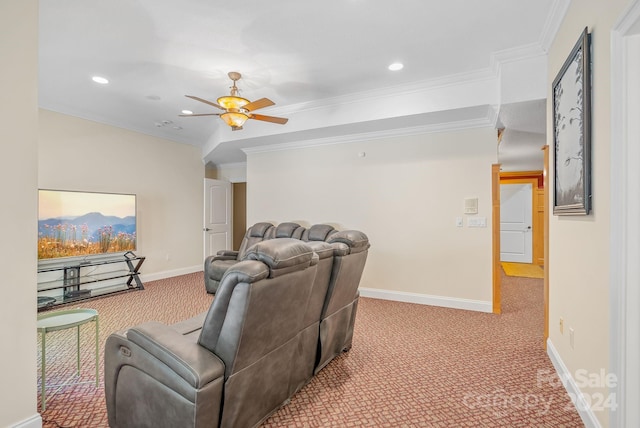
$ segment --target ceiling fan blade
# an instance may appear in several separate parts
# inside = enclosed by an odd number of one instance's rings
[[[257,100],[243,106],[243,108],[249,111],[251,111],[275,105],[275,103],[267,98],[262,98]]]
[[[194,96],[189,95],[185,95],[186,97],[199,101],[217,108],[222,110],[226,110],[223,107],[213,102]]]
[[[288,119],[279,117],[269,116],[257,114],[251,114],[249,118],[274,123],[285,125],[288,121]]]
[[[218,113],[210,113],[208,114],[181,114],[178,116],[182,117],[186,117],[203,116],[220,116],[220,114]]]

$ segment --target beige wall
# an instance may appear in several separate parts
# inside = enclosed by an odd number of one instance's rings
[[[37,82],[38,2],[33,0],[0,2],[0,26],[2,33],[0,40],[0,56],[2,63],[0,70],[0,92],[3,100],[0,104],[0,143],[2,147],[2,166],[0,170],[0,194],[2,199],[0,211],[0,222],[3,226],[3,233],[0,242],[0,264],[2,272],[0,287],[3,297],[0,312],[0,336],[3,350],[0,355],[0,427],[12,426],[24,421],[31,426],[41,426],[37,413],[36,370],[37,365],[36,316],[36,283],[37,126],[38,117],[37,102]]]
[[[610,31],[615,21],[629,2],[625,0],[583,0],[572,2],[549,53],[549,82],[553,81],[585,26],[592,32],[593,89],[592,164],[593,212],[590,216],[551,217],[549,225],[550,327],[550,340],[571,374],[575,376],[577,370],[587,370],[590,374],[609,367],[609,304],[610,196],[610,94]],[[553,148],[552,113],[552,92],[549,84],[548,103],[548,142]],[[588,395],[596,393],[608,394],[608,389],[585,386],[581,390]],[[594,412],[602,426],[608,426],[608,410]],[[575,329],[575,347],[570,348],[568,328]],[[558,320],[564,318],[564,334],[560,333]],[[553,187],[553,173],[550,177]]]
[[[228,164],[212,166],[207,166],[205,174],[206,174],[206,178],[216,179],[228,181],[233,183],[246,182],[246,163],[231,163],[233,164]]]
[[[479,198],[479,215],[491,222],[491,164],[496,162],[496,138],[494,129],[484,128],[457,132],[411,136],[271,152],[249,152],[247,163],[247,225],[262,221],[297,221],[302,224],[329,223],[340,229],[352,228],[362,230],[369,236],[372,245],[361,287],[487,302],[491,302],[491,231],[487,228],[455,227],[455,217],[463,217],[464,198],[475,197]]]
[[[137,194],[138,249],[135,253],[147,257],[141,270],[144,277],[152,274],[177,273],[190,268],[201,268],[202,258],[203,185],[204,169],[199,148],[193,146],[171,142],[154,137],[45,110],[40,110],[40,126],[38,184],[40,188],[127,193]]]

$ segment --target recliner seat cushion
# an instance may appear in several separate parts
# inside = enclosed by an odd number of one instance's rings
[[[215,262],[210,264],[207,270],[210,278],[217,281],[221,280],[227,270],[234,265],[239,262],[236,260],[215,260]]]

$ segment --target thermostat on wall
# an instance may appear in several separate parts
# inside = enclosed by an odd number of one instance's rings
[[[464,214],[477,214],[478,212],[478,198],[466,198],[464,201]]]

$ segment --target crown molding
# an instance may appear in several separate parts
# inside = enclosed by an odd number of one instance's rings
[[[524,45],[513,48],[496,51],[491,54],[490,61],[490,68],[495,76],[499,76],[502,65],[505,64],[528,60],[546,55],[546,53],[538,43],[532,43],[530,44]]]
[[[487,119],[490,124],[495,128],[497,129],[500,127],[499,118],[499,112],[501,107],[501,103],[497,105],[493,105],[489,106],[488,110]]]
[[[555,0],[545,22],[541,36],[538,43],[545,53],[547,54],[553,42],[571,3],[571,0]]]
[[[482,69],[469,72],[453,74],[442,77],[413,82],[406,84],[390,86],[373,90],[346,94],[340,96],[300,103],[269,109],[270,114],[290,114],[297,113],[341,105],[341,106],[363,102],[371,102],[371,100],[393,96],[400,96],[426,92],[438,89],[466,84],[471,84],[494,79],[498,76],[490,69]]]
[[[337,105],[342,106],[362,102],[371,102],[371,100],[393,96],[400,96],[427,92],[448,87],[484,82],[491,80],[498,79],[500,70],[502,64],[524,61],[546,55],[546,51],[538,42],[494,52],[490,55],[490,66],[487,68],[404,84],[386,87],[373,90],[347,94],[336,97],[327,98],[269,109],[270,114],[279,114],[286,115],[330,107]],[[570,0],[556,0],[556,4]]]
[[[391,129],[387,130],[321,138],[288,143],[284,143],[246,148],[240,149],[246,154],[250,154],[272,152],[339,144],[343,144],[380,139],[414,135],[445,132],[487,127],[493,126],[490,110],[493,110],[489,106],[486,118],[482,118],[420,126]]]
[[[320,123],[310,123],[307,116],[311,114],[319,118],[324,117],[326,112],[354,110],[362,114],[362,105],[370,106],[384,103],[404,97],[423,100],[432,98],[439,101],[448,100],[443,105],[437,106],[430,105],[432,112],[466,107],[471,104],[480,107],[486,105],[488,111],[483,119],[478,118],[401,128],[395,128],[361,133],[357,132],[341,136],[332,135],[323,137],[308,135],[308,138],[301,137],[298,141],[290,141],[271,144],[267,140],[273,141],[274,134],[259,135],[254,133],[245,136],[245,140],[262,140],[261,143],[242,143],[240,139],[225,139],[219,134],[212,135],[203,148],[203,155],[210,158],[215,157],[216,148],[223,143],[238,143],[235,150],[241,150],[245,155],[249,154],[333,144],[337,144],[399,136],[432,133],[479,127],[491,126],[495,127],[499,124],[499,120],[501,81],[505,79],[503,66],[509,64],[509,72],[513,66],[530,67],[532,61],[546,59],[547,53],[538,42],[493,52],[490,56],[487,68],[404,84],[347,94],[334,97],[277,107],[269,108],[269,114],[290,117],[291,121],[301,114],[303,126],[295,131],[305,132],[328,127],[327,121]],[[493,85],[498,94],[495,100],[485,89]],[[456,97],[464,97],[470,94],[477,94],[475,99],[464,99],[456,104]],[[554,9],[563,4],[570,0],[555,0]],[[415,114],[430,113],[416,110]],[[240,147],[244,144],[253,147]],[[238,161],[236,157],[229,161]],[[545,24],[546,29],[551,24]],[[452,93],[446,93],[450,88]],[[510,81],[513,86],[513,78]]]

